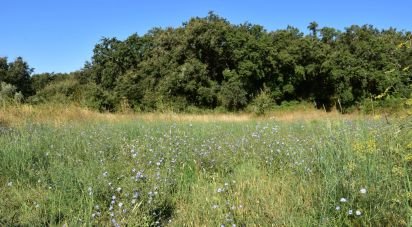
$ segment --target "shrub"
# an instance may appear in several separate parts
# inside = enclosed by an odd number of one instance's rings
[[[270,94],[268,90],[266,89],[264,90],[262,90],[253,100],[250,108],[252,112],[256,114],[257,115],[263,115],[267,112],[266,111],[270,109],[271,105],[275,104],[274,103],[273,99],[270,96]]]

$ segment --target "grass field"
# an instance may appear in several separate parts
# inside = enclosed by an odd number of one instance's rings
[[[257,118],[247,115],[225,115],[205,116],[154,114],[138,115],[122,115],[100,114],[84,110],[33,110],[29,106],[0,112],[0,226],[22,225],[33,226],[77,226],[81,225],[116,226],[296,226],[404,226],[412,225],[412,184],[412,138],[410,118],[394,119],[346,116],[316,112],[274,115],[267,118]]]

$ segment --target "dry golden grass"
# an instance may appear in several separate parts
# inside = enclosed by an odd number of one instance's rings
[[[308,121],[324,119],[351,119],[365,117],[359,114],[349,114],[343,115],[335,111],[327,113],[323,111],[315,109],[295,110],[285,110],[272,112],[264,116],[258,116],[248,113],[220,113],[198,114],[164,113],[102,113],[73,105],[41,105],[37,106],[27,105],[14,105],[0,108],[0,124],[16,126],[28,122],[51,123],[55,125],[60,125],[67,122],[73,122],[80,123],[102,121],[116,122],[133,120],[154,121],[174,121],[179,122],[183,121],[206,122],[241,122],[253,120],[273,120],[290,122],[293,121]]]
[[[79,122],[79,123],[103,120],[113,121],[119,118],[119,116],[115,116],[112,114],[104,114],[93,111],[75,106],[48,106],[44,105],[40,106],[22,105],[16,106],[9,106],[5,108],[0,109],[0,121],[4,124],[16,126],[28,122],[51,123],[57,125],[67,122]]]

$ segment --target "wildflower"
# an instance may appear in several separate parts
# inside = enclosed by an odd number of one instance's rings
[[[113,217],[113,219],[111,221],[113,225],[113,226],[117,227],[120,226],[116,221]]]
[[[212,206],[212,209],[217,209],[219,206],[215,204],[215,205]]]
[[[348,212],[348,215],[352,215],[353,214],[353,210],[351,208]]]
[[[340,206],[336,206],[335,210],[336,209],[338,211],[342,208]]]
[[[367,191],[366,188],[361,188],[360,191],[361,194],[366,194]]]
[[[360,212],[362,211],[356,210],[355,214],[358,216],[359,216],[363,213]]]
[[[108,172],[106,170],[104,173],[103,171],[103,176],[106,177],[108,176]]]
[[[88,187],[88,193],[90,197],[91,195],[92,197],[93,193],[92,187]]]
[[[137,203],[136,202],[136,199],[132,199],[131,202],[133,204]]]
[[[340,201],[341,202],[343,203],[347,202],[347,199],[345,198],[341,198]]]
[[[136,173],[135,180],[138,181],[141,179],[144,179],[144,176],[142,171],[139,171]]]
[[[11,182],[11,181],[7,183],[7,186],[10,187],[12,186],[13,182]]]
[[[115,190],[120,193],[122,189],[123,188],[119,187]]]
[[[120,209],[123,205],[123,204],[121,201],[118,205]]]
[[[217,191],[219,193],[223,192],[225,190],[221,188],[218,188]]]

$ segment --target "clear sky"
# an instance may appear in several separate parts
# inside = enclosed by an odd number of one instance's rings
[[[317,21],[320,27],[327,26],[343,29],[353,24],[371,24],[380,29],[391,27],[412,31],[412,0],[376,0],[372,1],[352,0],[329,1],[313,0],[290,0],[286,1],[242,0],[146,0],[0,0],[0,56],[7,56],[11,62],[18,56],[22,56],[37,73],[46,72],[69,72],[81,69],[86,61],[91,59],[93,47],[103,37],[115,37],[123,39],[136,32],[140,35],[145,34],[150,28],[157,27],[179,26],[193,16],[205,17],[210,10],[236,24],[247,22],[263,25],[267,30],[274,30],[284,28],[288,25],[294,26],[306,33],[308,24],[312,21]]]

